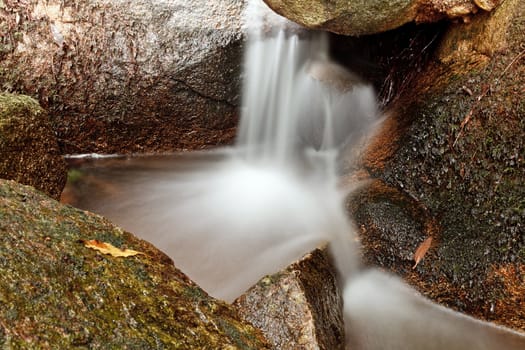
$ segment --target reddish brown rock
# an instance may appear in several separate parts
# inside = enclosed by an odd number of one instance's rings
[[[469,23],[453,23],[435,41],[437,46],[427,62],[389,106],[387,122],[363,162],[372,178],[381,179],[381,186],[374,185],[359,193],[351,207],[361,231],[366,262],[396,271],[428,297],[456,310],[517,329],[525,329],[525,315],[515,306],[523,303],[516,293],[516,281],[521,281],[525,257],[524,229],[525,215],[523,180],[525,176],[525,105],[523,101],[525,81],[525,52],[523,47],[525,28],[525,12],[519,0],[507,0],[490,13],[480,13]],[[413,254],[428,235],[433,237],[432,246],[414,270]]]

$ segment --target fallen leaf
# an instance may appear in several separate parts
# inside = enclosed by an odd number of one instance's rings
[[[423,241],[419,246],[415,252],[414,254],[414,258],[415,264],[412,269],[415,269],[421,260],[422,260],[429,249],[431,245],[432,241],[432,237],[429,237]]]
[[[121,249],[116,247],[109,243],[103,242],[96,240],[88,240],[83,242],[85,247],[96,250],[104,254],[108,254],[114,257],[128,257],[138,255],[140,254],[145,255],[144,253],[137,251],[129,249]]]

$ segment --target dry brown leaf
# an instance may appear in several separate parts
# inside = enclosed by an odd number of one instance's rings
[[[103,242],[96,240],[88,240],[83,242],[86,247],[96,250],[104,254],[108,254],[114,257],[128,257],[138,255],[140,254],[145,255],[144,253],[137,251],[129,249],[121,249],[116,247],[109,243]]]
[[[412,269],[415,269],[421,260],[422,260],[429,249],[431,245],[432,241],[432,237],[429,237],[423,241],[419,246],[415,252],[414,254],[414,258],[415,264]]]

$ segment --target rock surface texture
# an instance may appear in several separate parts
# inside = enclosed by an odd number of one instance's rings
[[[81,2],[32,0],[23,2],[6,0],[0,4],[0,89],[27,94],[36,98],[49,113],[63,153],[78,153],[93,152],[116,153],[167,151],[202,148],[230,142],[237,117],[242,38],[241,27],[242,1],[226,0],[191,0],[136,1],[90,0]]]
[[[364,166],[375,180],[349,203],[361,229],[365,259],[369,264],[385,266],[397,272],[431,298],[460,311],[518,329],[525,330],[525,290],[523,286],[523,272],[525,268],[525,188],[522,183],[525,176],[525,47],[525,11],[520,0],[507,0],[493,11],[475,16],[470,23],[458,23],[450,25],[439,39],[431,57],[412,82],[390,106],[388,118],[364,160]],[[432,237],[432,244],[415,269],[414,254],[428,237]]]
[[[39,190],[44,192],[56,199],[58,199],[65,184],[67,175],[66,164],[60,154],[58,145],[47,114],[36,101],[28,96],[0,93],[0,178],[16,180],[21,183],[33,186]]]
[[[236,312],[231,306],[210,297],[173,266],[171,259],[146,242],[138,239],[99,216],[60,204],[29,187],[7,180],[0,181],[0,347],[20,349],[36,348],[40,349],[77,348],[104,349],[112,348],[129,349],[271,349],[260,332],[241,320]],[[142,253],[134,256],[120,257],[104,254],[85,246],[87,240],[97,240],[121,248],[133,249]]]
[[[360,35],[378,33],[397,28],[409,22],[435,22],[445,18],[468,21],[470,16],[480,11],[490,11],[503,1],[499,0],[398,0],[394,1],[384,0],[373,0],[369,1],[359,0],[346,1],[312,0],[299,1],[289,0],[264,0],[274,11],[295,22],[310,28],[325,30],[340,34],[351,35]]]
[[[257,284],[236,300],[234,304],[238,309],[243,318],[262,330],[267,339],[277,349],[322,349],[329,350],[344,349],[344,328],[342,312],[342,298],[337,286],[335,271],[325,250],[317,249],[279,273],[261,279]]]

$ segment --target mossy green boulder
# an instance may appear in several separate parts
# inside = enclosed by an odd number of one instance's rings
[[[259,331],[240,320],[236,311],[229,305],[210,297],[175,267],[169,258],[150,244],[118,228],[100,216],[61,204],[33,189],[8,180],[0,180],[0,348],[19,349],[270,349]],[[103,254],[85,246],[86,240],[99,240],[120,248],[128,248],[144,253],[128,257],[115,257]]]
[[[66,181],[67,173],[66,164],[59,151],[58,145],[47,114],[34,99],[28,96],[4,93],[0,95],[0,178],[11,179],[24,184],[32,186],[54,198],[59,198]]]

